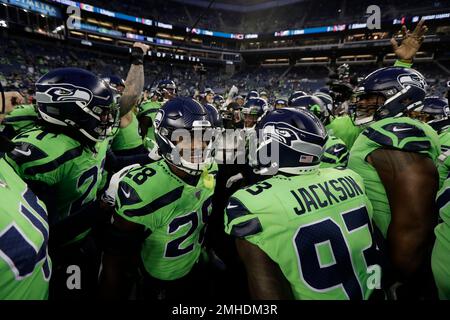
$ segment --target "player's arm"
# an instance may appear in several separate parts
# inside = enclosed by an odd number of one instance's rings
[[[144,226],[130,222],[121,217],[115,213],[113,217],[113,222],[105,233],[103,242],[104,252],[102,263],[102,270],[100,278],[99,297],[102,299],[127,299],[130,291],[130,284],[127,275],[131,272],[135,271],[137,267],[139,259],[139,254],[144,236]]]
[[[289,284],[282,273],[278,265],[269,258],[265,252],[255,245],[243,239],[236,239],[236,245],[239,255],[245,266],[251,298],[257,300],[284,300],[293,299],[291,289]]]
[[[439,179],[436,168],[432,160],[420,154],[396,150],[378,149],[369,156],[368,160],[375,168],[378,173],[385,188],[391,211],[391,222],[387,233],[388,249],[391,263],[401,279],[411,278],[422,266],[430,260],[430,250],[433,240],[433,230],[437,221],[437,210],[435,204],[435,197],[438,189]]]
[[[120,122],[120,128],[122,129],[126,128],[132,123],[133,119],[132,115],[132,111],[129,112],[121,117]]]
[[[125,115],[130,112],[133,107],[137,102],[143,90],[145,81],[144,76],[144,67],[143,63],[144,57],[149,49],[149,46],[142,43],[134,43],[132,50],[132,64],[128,73],[126,80],[126,86],[122,95],[120,99],[120,115],[121,117]]]

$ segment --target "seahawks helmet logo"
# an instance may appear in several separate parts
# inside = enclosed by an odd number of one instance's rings
[[[424,77],[419,74],[406,74],[402,75],[398,75],[398,81],[403,87],[410,86],[414,86],[419,88],[424,89],[426,88],[427,84],[424,78]]]
[[[154,120],[155,128],[159,128],[160,125],[163,117],[164,116],[164,112],[163,110],[159,110]]]
[[[70,84],[50,84],[48,85],[38,85],[38,91],[36,94],[36,99],[38,103],[60,103],[73,102],[82,108],[87,106],[91,102],[93,95],[91,91],[87,89],[82,87],[78,87]]]
[[[280,127],[280,123],[275,124],[273,123],[268,123],[263,129],[263,139],[264,141],[272,139],[288,146],[291,146],[293,141],[300,139],[294,128],[291,128],[289,124],[284,124],[284,127]]]

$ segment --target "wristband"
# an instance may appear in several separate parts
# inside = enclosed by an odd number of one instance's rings
[[[131,64],[136,65],[143,65],[144,61],[144,52],[141,48],[137,47],[132,47],[131,50]]]
[[[408,62],[404,60],[396,60],[395,64],[393,65],[396,67],[402,67],[411,68],[413,64],[411,60],[411,62]]]

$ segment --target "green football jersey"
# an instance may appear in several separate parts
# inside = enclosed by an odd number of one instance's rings
[[[434,279],[438,288],[440,299],[450,300],[450,179],[446,179],[444,185],[436,197],[436,203],[439,209],[439,212],[442,222],[438,224],[434,231],[436,235],[436,241],[434,244],[433,253],[431,257],[431,266],[433,271]],[[450,157],[447,157],[443,165],[448,168],[450,168]]]
[[[386,118],[375,123],[366,128],[356,141],[350,152],[348,167],[358,173],[363,178],[368,196],[373,206],[374,210],[373,219],[385,238],[391,217],[389,204],[385,189],[375,168],[367,161],[367,157],[374,151],[381,148],[403,150],[407,152],[413,152],[423,154],[436,162],[440,152],[440,146],[437,134],[430,126],[417,120],[405,117],[397,118]]]
[[[6,116],[2,124],[6,126],[11,126],[16,134],[18,134],[35,126],[36,121],[38,118],[38,114],[34,105],[30,104],[28,105],[21,105],[17,106],[8,114]]]
[[[360,176],[348,169],[326,168],[310,174],[291,176],[278,175],[245,189],[238,190],[231,198],[225,212],[225,231],[234,237],[243,238],[257,246],[267,254],[278,265],[291,286],[295,299],[368,299],[373,290],[370,278],[372,268],[377,268],[381,272],[378,262],[378,249],[373,239],[371,220],[372,208],[370,202],[364,192],[363,182]]]
[[[211,170],[202,173],[196,186],[189,185],[173,174],[164,160],[133,169],[119,182],[118,193],[116,200],[116,213],[127,220],[144,226],[146,230],[152,233],[144,240],[141,252],[141,259],[146,270],[152,277],[163,280],[173,280],[178,279],[188,274],[200,256],[206,223],[211,210],[211,204],[215,181],[214,175],[217,170],[215,164]]]
[[[443,187],[438,193],[436,201],[440,211],[440,217],[442,221],[435,229],[436,240],[434,246],[432,254],[432,269],[435,281],[438,288],[440,299],[450,300],[450,179],[446,179]],[[447,158],[444,164],[448,169],[450,166],[450,157]]]
[[[47,253],[48,231],[47,213],[45,205],[40,201],[7,163],[1,158],[0,163],[0,300],[36,300],[47,299],[49,281],[51,273],[51,261]]]
[[[349,150],[350,150],[362,130],[357,126],[355,126],[351,118],[347,115],[332,119],[331,123],[326,126],[327,132],[331,135],[341,139],[345,144]]]
[[[131,111],[132,120],[127,127],[119,129],[117,133],[114,137],[112,141],[111,148],[112,151],[121,151],[133,149],[143,145],[142,138],[139,133],[139,124],[135,114]]]
[[[96,199],[97,190],[102,177],[102,173],[109,141],[100,142],[92,149],[82,145],[74,139],[64,134],[49,133],[38,127],[24,132],[16,137],[13,141],[17,146],[14,150],[5,155],[7,161],[25,181],[32,181],[41,182],[51,187],[53,212],[51,212],[49,219],[50,225],[60,221],[79,210],[85,205]]]
[[[324,147],[324,152],[321,161],[320,168],[341,167],[346,167],[348,162],[349,152],[345,144],[342,140],[338,138],[330,135]]]
[[[161,107],[162,104],[159,102],[157,102],[148,101],[141,104],[138,109],[138,115],[139,117],[143,116],[148,117],[152,120],[152,124],[153,123],[157,113]],[[145,146],[149,149],[153,149],[155,145],[155,130],[154,125],[152,125],[152,126],[148,128],[144,142]]]
[[[439,135],[439,139],[441,146],[441,156],[440,154],[439,158],[441,161],[438,166],[438,169],[440,181],[440,187],[442,187],[449,174],[449,166],[443,164],[442,162],[446,161],[447,156],[448,157],[447,153],[450,149],[450,131],[448,128],[447,130],[443,132]]]

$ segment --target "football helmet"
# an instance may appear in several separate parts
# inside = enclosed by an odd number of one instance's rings
[[[324,147],[328,138],[326,129],[319,119],[311,112],[305,109],[288,108],[274,110],[265,114],[256,126],[257,144],[255,161],[251,163],[257,174],[272,175],[279,171],[290,174],[299,174],[316,169],[319,167]]]
[[[204,169],[211,165],[214,159],[214,137],[216,133],[210,114],[207,109],[194,99],[186,97],[177,97],[164,104],[158,112],[154,121],[155,125],[156,141],[158,145],[160,155],[168,162],[191,175],[200,175]]]
[[[170,99],[177,95],[177,87],[174,81],[170,80],[163,80],[159,82],[157,86],[158,91],[164,96],[164,99]]]
[[[284,99],[277,99],[276,101],[275,99],[274,105],[275,109],[278,109],[282,108],[287,107],[287,101]]]
[[[306,95],[308,96],[302,96],[293,100],[290,107],[298,109],[301,108],[309,110],[315,114],[322,122],[326,126],[329,122],[329,112],[325,105],[319,97]]]
[[[105,139],[114,135],[119,126],[120,113],[118,105],[114,101],[114,94],[109,86],[106,82],[87,70],[76,68],[63,68],[50,71],[39,79],[36,84],[36,100],[37,108],[40,118],[46,123],[54,126],[58,126],[75,132],[80,133],[90,141],[97,142]]]
[[[412,111],[423,106],[423,101],[426,95],[427,85],[426,81],[422,74],[413,69],[401,67],[386,67],[374,71],[363,79],[355,90],[352,103],[349,109],[356,125],[366,125],[385,118],[405,115],[408,111]],[[366,99],[370,99],[368,103],[363,103]]]
[[[308,96],[306,95],[308,94],[303,91],[296,91],[292,93],[288,99],[287,103],[289,107],[290,107],[293,100],[300,97],[304,96]]]
[[[248,100],[247,100],[243,107],[242,108],[242,117],[244,121],[244,127],[247,128],[253,128],[258,120],[264,113],[268,108],[268,104],[267,103],[264,99],[260,98],[252,98]]]

